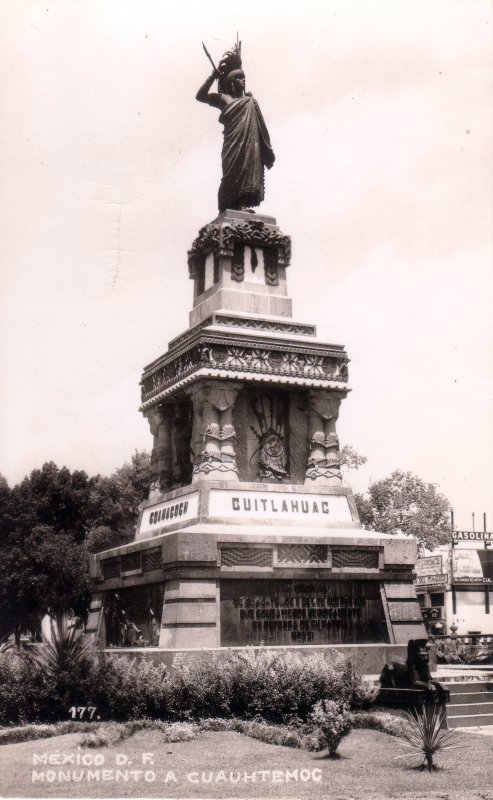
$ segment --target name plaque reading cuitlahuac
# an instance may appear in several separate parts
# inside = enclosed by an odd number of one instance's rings
[[[221,646],[269,645],[387,642],[387,629],[378,582],[341,580],[334,581],[274,580],[270,581],[237,580],[220,582],[220,608]]]
[[[162,502],[147,508],[143,511],[141,522],[139,528],[139,533],[150,532],[164,526],[179,522],[198,516],[198,500],[199,496],[198,492],[193,492],[178,498]]]
[[[300,493],[276,492],[235,491],[210,489],[209,516],[214,517],[261,519],[278,521],[295,520],[314,523],[318,523],[322,525],[332,522],[352,522],[351,513],[346,495],[331,495]]]

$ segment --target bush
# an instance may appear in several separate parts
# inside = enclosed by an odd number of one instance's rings
[[[53,719],[53,698],[55,691],[55,681],[46,674],[43,669],[25,654],[11,650],[0,655],[0,724],[23,724],[29,721],[45,721]]]
[[[185,660],[179,657],[174,662],[173,669],[166,686],[166,702],[168,713],[172,716],[183,719],[198,719],[206,717],[222,717],[231,715],[232,678],[229,666],[229,658],[223,661],[215,654],[204,654],[200,660]]]
[[[320,729],[328,748],[330,757],[335,757],[339,745],[341,740],[350,733],[352,725],[348,707],[345,703],[339,703],[333,700],[324,699],[317,702],[314,707],[311,717],[312,722]]]
[[[225,664],[225,669],[230,673],[231,687],[230,709],[233,716],[244,717],[260,716],[265,719],[282,722],[297,718],[306,721],[315,702],[324,697],[346,702],[354,706],[360,706],[361,679],[351,659],[337,651],[329,651],[322,655],[318,654],[300,658],[297,654],[284,651],[246,649],[242,651],[231,653]]]
[[[94,748],[112,746],[143,730],[158,731],[162,736],[164,742],[190,741],[198,735],[199,731],[198,727],[189,723],[166,723],[156,720],[144,719],[142,720],[134,720],[124,723],[111,723],[101,725],[99,729],[81,738],[80,746]]]
[[[376,711],[357,711],[351,714],[352,727],[362,729],[373,729],[393,736],[400,737],[404,735],[406,728],[405,711],[396,710],[391,713],[384,711],[374,710]]]
[[[159,718],[168,715],[167,688],[167,668],[163,665],[156,665],[145,657],[131,660],[123,656],[119,657],[107,656],[101,649],[94,660],[92,667],[92,685],[88,697],[91,701],[86,704],[96,706],[101,715],[112,720],[126,720],[144,717]]]
[[[97,722],[93,723],[77,721],[66,721],[53,724],[31,724],[7,728],[0,731],[0,746],[6,744],[49,738],[60,735],[82,731],[86,732],[95,730],[102,724]]]
[[[489,646],[465,644],[461,639],[441,640],[436,642],[436,652],[438,664],[465,664],[482,663],[491,661],[493,655],[493,651]]]
[[[83,654],[79,660],[63,659],[61,668],[48,663],[46,657],[35,659],[11,653],[0,655],[0,722],[25,723],[35,721],[53,721],[67,719],[71,706],[94,706],[98,717],[116,722],[142,718],[177,720],[197,720],[205,718],[261,718],[278,724],[298,720],[306,722],[315,703],[323,698],[345,704],[352,709],[364,707],[372,700],[372,691],[363,684],[360,673],[350,658],[337,651],[303,657],[284,651],[249,648],[238,652],[229,652],[221,656],[205,653],[201,660],[176,659],[172,673],[144,657],[131,661],[124,656],[109,656],[101,649]]]

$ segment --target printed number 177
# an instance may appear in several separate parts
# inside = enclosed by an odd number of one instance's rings
[[[96,707],[78,707],[72,706],[69,710],[69,715],[70,713],[73,719],[78,719],[82,720],[85,716],[86,717],[92,720],[96,711]]]

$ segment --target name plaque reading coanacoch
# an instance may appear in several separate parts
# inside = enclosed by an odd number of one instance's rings
[[[279,521],[292,520],[324,524],[328,522],[351,522],[352,518],[346,495],[331,495],[300,493],[238,491],[211,489],[209,504],[209,515],[213,517],[262,519]]]
[[[169,525],[178,522],[182,522],[198,515],[198,492],[194,492],[183,496],[156,504],[145,509],[143,513],[139,529],[139,533],[155,530],[165,525]]]

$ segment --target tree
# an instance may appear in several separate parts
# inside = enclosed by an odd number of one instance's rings
[[[446,497],[437,491],[435,484],[425,482],[413,473],[395,470],[389,477],[372,484],[365,496],[356,494],[356,501],[363,528],[393,534],[401,532],[415,536],[421,546],[430,549],[450,541],[451,529],[449,520],[450,504]]]
[[[150,455],[144,451],[135,451],[129,463],[127,462],[110,476],[97,476],[91,486],[88,515],[91,523],[86,542],[91,552],[97,552],[129,541],[133,538],[140,503],[148,497],[151,477]]]
[[[362,456],[350,445],[344,445],[341,450],[340,454],[341,460],[341,466],[347,470],[358,469],[367,462],[367,456]]]
[[[75,471],[71,473],[67,467],[58,468],[54,462],[48,462],[40,469],[35,470],[18,485],[13,488],[10,495],[10,502],[16,530],[21,531],[26,535],[37,525],[47,526],[58,532],[69,532],[78,543],[84,540],[88,527],[88,506],[91,483],[85,471]]]
[[[7,628],[6,633],[14,633],[18,644],[22,629],[35,626],[38,618],[48,613],[53,616],[71,610],[77,615],[84,616],[89,606],[88,550],[84,544],[79,544],[67,533],[61,533],[48,526],[37,525],[27,537],[14,533],[10,537],[8,546],[3,546],[0,553],[0,617]]]

